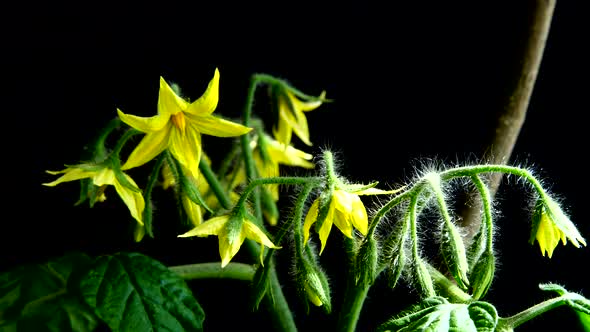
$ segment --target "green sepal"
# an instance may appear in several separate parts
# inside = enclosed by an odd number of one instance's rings
[[[207,205],[205,201],[202,197],[198,188],[193,179],[187,176],[184,172],[181,166],[175,158],[169,153],[167,153],[166,157],[173,175],[178,181],[180,193],[185,195],[193,202],[205,208],[208,212],[213,213],[214,211]]]
[[[315,232],[319,234],[322,226],[327,217],[329,210],[330,205],[332,198],[332,193],[325,193],[325,192],[320,195],[320,199],[318,209],[318,216],[314,228],[315,226]]]
[[[469,269],[468,270],[468,275],[471,275],[476,264],[480,259],[481,255],[483,254],[486,249],[486,239],[487,241],[486,235],[484,231],[485,224],[482,224],[479,230],[473,238],[472,242],[467,249],[467,256]]]
[[[252,299],[252,306],[256,312],[259,308],[260,303],[269,290],[272,292],[272,289],[270,286],[269,272],[273,263],[272,258],[274,250],[269,248],[269,251],[266,255],[263,265],[259,265],[254,275],[252,283],[252,288],[253,292]],[[270,295],[272,300],[272,293]]]
[[[478,300],[484,297],[489,289],[493,281],[495,273],[495,269],[496,261],[494,254],[486,250],[482,255],[478,261],[475,265],[472,272],[470,276],[470,280],[472,297],[476,300]]]
[[[342,189],[350,193],[355,193],[369,189],[373,188],[377,186],[379,182],[377,181],[376,181],[366,185],[354,184],[345,184],[341,185],[341,189]]]
[[[405,251],[402,247],[402,250],[399,250],[388,265],[387,268],[387,279],[388,285],[392,290],[396,287],[398,282],[402,275],[402,273],[405,267],[405,263],[406,259],[405,255]]]
[[[379,326],[377,332],[396,331],[426,331],[443,332],[450,331],[473,332],[494,332],[498,321],[498,315],[495,307],[488,303],[478,301],[467,304],[458,304],[450,303],[443,297],[436,296],[424,300],[419,304],[412,307],[400,315]]]
[[[425,262],[421,258],[417,258],[414,264],[414,271],[419,290],[422,298],[426,298],[431,297],[436,295],[432,278],[427,267]]]
[[[258,151],[260,155],[262,162],[265,163],[271,162],[271,158],[268,152],[268,139],[266,136],[266,134],[259,129],[257,129],[257,141]]]

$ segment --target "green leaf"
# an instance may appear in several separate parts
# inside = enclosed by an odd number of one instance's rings
[[[436,296],[426,299],[420,304],[403,313],[400,317],[394,318],[380,326],[377,330],[381,332],[390,331],[402,331],[406,332],[413,331],[445,332],[450,331],[473,332],[493,332],[497,324],[498,318],[496,310],[491,304],[484,302],[476,301],[469,304],[457,304],[449,303],[445,298]]]
[[[586,314],[587,313],[580,312],[578,311],[577,313],[579,318],[580,324],[583,329],[583,331],[588,332],[590,332],[590,315]]]
[[[183,279],[159,262],[149,257],[136,253],[119,253],[112,256],[100,256],[86,275],[81,278],[80,287],[84,299],[94,310],[95,314],[99,317],[114,331],[203,331],[204,312],[193,296]]]
[[[33,264],[21,266],[0,275],[0,331],[71,331],[80,332],[93,331],[99,324],[98,319],[82,300],[72,285],[76,284],[77,277],[91,262],[90,258],[80,253],[72,253],[43,264]]]

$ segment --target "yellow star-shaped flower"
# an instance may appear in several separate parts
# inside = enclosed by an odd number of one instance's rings
[[[190,103],[177,95],[161,76],[160,83],[158,106],[158,115],[147,118],[126,114],[118,109],[118,113],[121,120],[130,126],[147,134],[130,155],[121,169],[128,169],[145,164],[167,148],[181,165],[187,169],[194,178],[198,178],[198,167],[201,156],[201,134],[223,137],[239,136],[247,133],[252,129],[241,125],[212,115],[218,104],[219,72],[216,68],[214,76],[203,95],[197,100]]]
[[[586,242],[572,222],[564,213],[557,203],[550,199],[542,204],[538,205],[535,218],[536,219],[533,223],[533,233],[531,239],[531,245],[536,238],[542,254],[551,258],[554,250],[560,241],[566,246],[568,239],[575,247],[579,248],[581,244],[585,246]]]
[[[319,236],[321,243],[320,255],[324,249],[333,224],[335,224],[346,237],[353,238],[353,228],[356,228],[361,234],[366,235],[368,231],[368,218],[365,206],[358,195],[390,194],[396,191],[386,191],[372,188],[351,192],[350,191],[342,189],[335,189],[332,193],[329,203],[327,215],[319,230]],[[304,243],[308,241],[309,237],[309,231],[312,225],[317,221],[322,197],[320,195],[312,204],[306,216],[303,227]]]
[[[297,98],[294,93],[286,89],[279,89],[281,92],[277,98],[278,108],[278,122],[273,131],[275,138],[286,146],[290,144],[293,133],[303,141],[306,145],[311,146],[310,136],[306,116],[303,112],[311,111],[319,107],[325,99],[325,91],[316,99],[304,101]]]
[[[61,171],[48,171],[46,172],[53,175],[64,174],[53,182],[42,184],[46,186],[55,186],[61,183],[66,182],[90,178],[95,185],[101,187],[109,185],[113,185],[116,191],[128,208],[132,216],[139,224],[143,226],[143,211],[145,207],[144,199],[139,189],[133,179],[126,174],[122,173],[128,185],[122,184],[115,174],[114,170],[108,167],[101,167],[95,170],[91,170],[95,166],[86,168],[73,166]],[[132,188],[128,187],[130,184]]]
[[[239,250],[245,239],[248,238],[257,242],[264,246],[275,249],[279,249],[280,247],[275,246],[267,236],[257,225],[245,218],[237,220],[233,218],[241,218],[239,217],[232,217],[228,215],[224,215],[211,218],[186,233],[177,237],[189,237],[194,236],[205,237],[211,235],[217,235],[219,240],[219,251],[222,261],[220,266],[225,267]]]

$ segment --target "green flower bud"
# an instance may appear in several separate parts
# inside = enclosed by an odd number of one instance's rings
[[[495,272],[495,257],[492,252],[486,251],[480,258],[475,266],[474,266],[472,274],[470,276],[471,279],[472,293],[474,300],[478,300],[485,296],[493,280]]]

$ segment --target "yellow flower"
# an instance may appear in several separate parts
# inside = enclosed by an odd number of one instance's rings
[[[113,185],[116,191],[128,208],[133,218],[141,225],[143,225],[143,212],[145,205],[144,199],[137,185],[131,177],[124,173],[121,173],[125,179],[133,188],[128,187],[120,182],[113,169],[106,167],[102,167],[92,170],[95,166],[86,168],[73,166],[61,171],[46,171],[51,175],[63,174],[60,178],[52,182],[42,184],[46,186],[55,186],[60,183],[90,178],[95,185],[103,188],[108,185]],[[101,200],[104,200],[104,195]]]
[[[276,177],[280,176],[280,165],[308,168],[309,169],[314,168],[315,165],[309,161],[313,156],[301,150],[297,149],[290,145],[287,146],[282,143],[271,138],[266,135],[263,139],[265,144],[258,144],[254,139],[250,145],[254,150],[253,156],[259,177],[263,178]],[[245,170],[242,167],[232,181],[231,189],[235,187],[246,180]],[[271,193],[274,200],[278,201],[279,197],[278,184],[267,185]]]
[[[329,202],[328,211],[325,219],[320,227],[319,236],[321,243],[320,255],[324,249],[333,224],[335,224],[346,237],[353,238],[353,227],[357,229],[361,234],[366,235],[368,231],[368,218],[365,206],[358,195],[390,194],[396,191],[386,191],[373,188],[365,189],[351,192],[341,189],[335,189]],[[320,195],[312,204],[305,219],[303,228],[304,242],[307,242],[309,238],[309,231],[312,225],[317,221],[322,197]]]
[[[147,134],[130,155],[122,169],[128,169],[145,164],[167,148],[181,165],[187,169],[194,178],[198,178],[198,167],[201,156],[201,134],[223,137],[239,136],[249,132],[252,129],[211,115],[218,104],[219,72],[216,68],[214,76],[203,95],[197,100],[190,103],[177,95],[161,76],[158,105],[158,115],[147,118],[125,114],[121,110],[117,110],[121,120],[130,126]]]
[[[239,250],[245,239],[248,238],[255,241],[263,246],[275,249],[279,249],[280,247],[275,246],[267,236],[257,225],[245,218],[237,219],[228,215],[224,215],[211,218],[184,234],[177,237],[192,237],[190,236],[206,237],[210,235],[217,235],[219,240],[219,251],[222,261],[220,266],[224,267],[227,265]]]
[[[574,225],[555,201],[549,199],[542,204],[538,204],[533,223],[533,232],[534,238],[531,236],[531,244],[536,239],[539,245],[542,254],[551,258],[554,250],[561,239],[562,244],[566,245],[568,239],[575,247],[579,248],[581,244],[586,246],[586,242]]]
[[[311,111],[319,107],[325,100],[325,91],[316,99],[303,101],[297,98],[294,93],[286,89],[278,89],[280,92],[277,98],[278,116],[278,124],[273,129],[274,137],[286,146],[290,144],[293,133],[303,141],[306,145],[311,146],[312,144],[309,137],[309,132],[307,120],[304,112]]]

